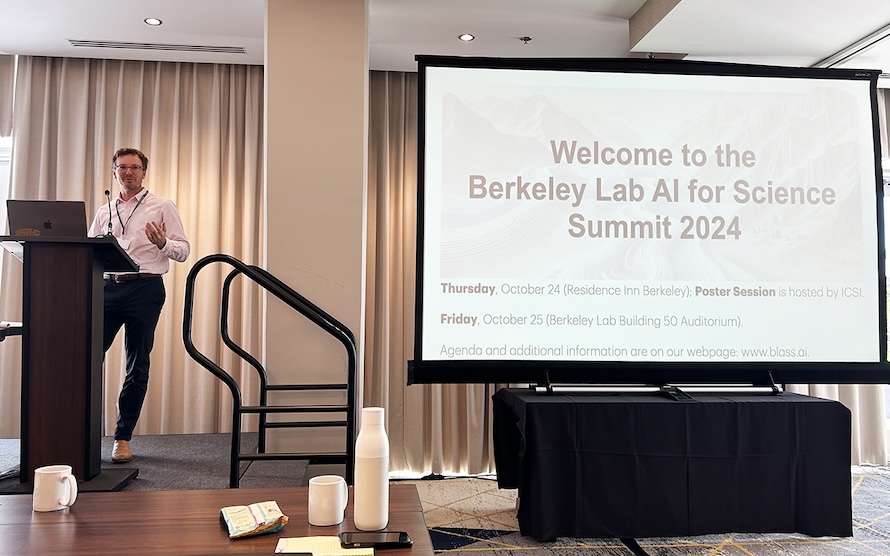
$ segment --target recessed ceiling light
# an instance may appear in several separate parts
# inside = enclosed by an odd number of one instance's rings
[[[149,17],[150,18],[145,18],[144,21],[147,25],[154,26],[159,26],[163,23],[162,22],[161,20],[157,18],[153,18]]]
[[[459,40],[466,42],[469,42],[475,39],[475,37],[473,34],[465,33],[458,36]]]

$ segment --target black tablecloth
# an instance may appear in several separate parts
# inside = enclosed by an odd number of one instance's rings
[[[760,394],[695,395],[695,402],[682,402],[655,395],[546,395],[527,390],[502,389],[493,396],[495,457],[500,488],[518,488],[520,501],[518,516],[521,533],[545,541],[559,536],[631,538],[737,532],[797,532],[813,536],[852,536],[850,453],[850,412],[841,403],[789,393],[774,395]]]

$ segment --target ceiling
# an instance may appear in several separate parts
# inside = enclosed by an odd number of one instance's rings
[[[415,54],[511,57],[610,57],[649,56],[806,67],[816,65],[877,31],[890,31],[890,2],[881,0],[561,0],[368,0],[370,69],[416,71]],[[31,55],[256,64],[263,64],[264,0],[143,0],[138,2],[115,0],[5,0],[0,5],[0,53]],[[890,39],[884,40],[834,67],[880,70],[890,76]],[[149,27],[142,22],[145,17],[156,17],[164,21],[161,27]],[[478,37],[470,43],[461,43],[456,36],[467,31]]]

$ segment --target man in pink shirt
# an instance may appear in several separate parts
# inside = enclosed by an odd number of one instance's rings
[[[125,332],[126,375],[118,400],[118,414],[112,456],[114,464],[132,461],[133,453],[129,444],[147,392],[151,352],[155,331],[166,296],[162,275],[169,271],[169,260],[184,262],[191,251],[177,208],[172,201],[153,194],[142,186],[148,167],[148,159],[141,151],[124,147],[113,155],[113,174],[119,186],[120,195],[107,206],[99,209],[90,227],[89,236],[112,234],[120,245],[139,266],[139,271],[134,273],[106,274],[104,285],[104,325],[103,348],[106,352],[123,325]]]

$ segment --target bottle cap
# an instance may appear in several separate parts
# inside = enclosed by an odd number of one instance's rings
[[[380,407],[368,407],[362,409],[362,425],[384,425],[384,408]]]

